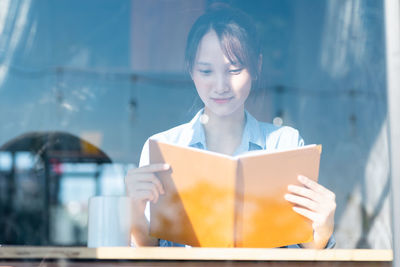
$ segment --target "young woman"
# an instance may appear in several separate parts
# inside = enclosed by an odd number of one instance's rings
[[[305,144],[297,130],[289,127],[277,127],[271,124],[257,121],[243,107],[252,87],[256,84],[260,74],[262,59],[259,43],[254,25],[249,17],[237,10],[226,8],[217,8],[206,13],[197,20],[189,33],[186,50],[186,65],[199,96],[204,104],[204,108],[189,122],[153,136],[152,138],[167,142],[199,148],[230,155],[237,155],[252,150],[270,150],[296,147]],[[287,188],[290,193],[285,195],[286,200],[294,204],[294,211],[311,220],[314,232],[314,242],[299,244],[293,247],[320,248],[333,247],[334,241],[331,237],[334,229],[335,195],[331,191],[304,176],[298,178],[302,186],[291,185]],[[141,155],[140,167],[129,171],[126,177],[126,187],[128,195],[134,198],[136,204],[134,215],[135,224],[132,229],[133,243],[138,246],[173,246],[177,244],[163,240],[159,240],[148,235],[149,229],[149,223],[145,215],[145,209],[148,201],[157,202],[159,195],[164,194],[163,187],[156,173],[168,170],[170,166],[162,164],[149,164],[148,142],[146,142]]]

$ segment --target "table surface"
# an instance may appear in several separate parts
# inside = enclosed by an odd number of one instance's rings
[[[0,259],[33,259],[37,258],[66,259],[124,259],[128,260],[132,259],[173,260],[254,260],[268,261],[270,260],[277,261],[369,261],[392,261],[393,257],[392,250],[352,249],[334,249],[324,250],[302,249],[262,249],[240,248],[203,248],[143,247],[139,248],[121,247],[88,248],[84,247],[43,247],[21,246],[0,246]]]

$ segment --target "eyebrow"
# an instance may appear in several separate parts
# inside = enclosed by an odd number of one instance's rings
[[[209,66],[213,65],[211,63],[203,62],[196,62],[196,65],[200,65]],[[238,67],[242,65],[238,64],[227,63],[224,65],[229,66],[234,66]]]
[[[202,62],[197,62],[196,65],[205,65],[210,66],[211,64],[210,63]]]

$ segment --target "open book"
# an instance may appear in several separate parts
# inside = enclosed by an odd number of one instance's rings
[[[318,177],[321,145],[311,145],[288,150],[270,152],[264,151],[253,151],[236,157],[232,157],[217,153],[150,140],[149,144],[150,152],[150,163],[169,163],[172,169],[157,174],[163,185],[166,193],[160,197],[157,203],[150,206],[150,235],[159,238],[187,245],[205,247],[277,247],[313,241],[313,233],[311,221],[296,213],[292,209],[293,205],[284,199],[288,184],[300,184],[297,180],[297,176],[301,174],[317,181]]]

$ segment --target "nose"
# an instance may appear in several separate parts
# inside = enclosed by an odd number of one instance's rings
[[[229,77],[228,79],[227,75],[221,74],[219,75],[217,75],[215,83],[215,92],[219,94],[223,94],[230,91]]]

